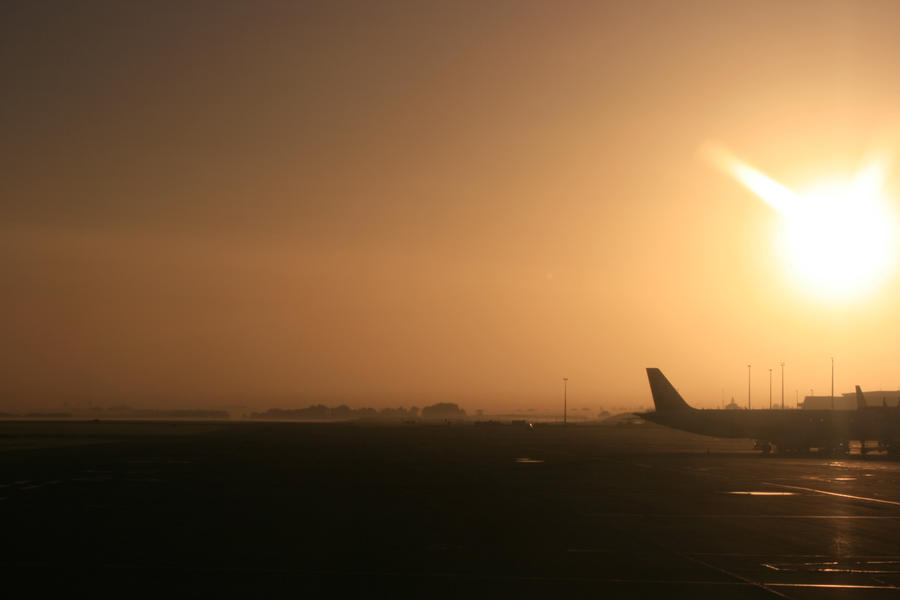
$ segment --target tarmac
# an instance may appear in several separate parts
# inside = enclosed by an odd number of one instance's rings
[[[0,506],[4,535],[2,566],[4,582],[121,594],[123,590],[181,595],[313,593],[328,596],[560,596],[734,598],[900,598],[900,462],[881,455],[763,457],[752,450],[752,441],[705,438],[649,424],[613,426],[476,426],[464,424],[374,426],[362,424],[240,423],[0,422]]]

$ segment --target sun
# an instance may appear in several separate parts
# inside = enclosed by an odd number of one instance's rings
[[[893,270],[897,258],[896,235],[896,220],[881,193],[881,169],[873,165],[846,182],[840,180],[817,183],[798,198],[796,209],[783,215],[779,245],[793,274],[806,284],[830,298],[840,299],[856,296],[871,289]]]
[[[898,221],[894,209],[883,192],[884,170],[883,163],[873,163],[849,178],[837,178],[815,182],[799,194],[735,158],[720,148],[714,148],[707,153],[713,161],[777,211],[780,222],[776,245],[785,267],[789,280],[803,290],[821,299],[832,301],[843,301],[858,297],[875,288],[896,269],[898,254]]]

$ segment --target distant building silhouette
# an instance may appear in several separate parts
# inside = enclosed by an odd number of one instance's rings
[[[869,406],[882,406],[895,407],[900,405],[900,391],[896,390],[880,390],[868,391],[864,389],[865,398]],[[830,410],[832,407],[832,400],[831,396],[806,396],[801,404],[801,408],[812,410]],[[835,410],[857,410],[857,401],[855,392],[841,394],[834,397],[834,406]]]
[[[316,404],[305,408],[290,409],[272,408],[263,412],[253,412],[248,417],[252,419],[274,419],[326,421],[371,420],[394,421],[400,422],[417,418],[419,410],[416,406],[407,410],[401,407],[397,408],[386,408],[379,410],[369,407],[365,407],[354,409],[344,405],[331,408],[321,404]]]
[[[864,389],[863,391],[867,402],[870,406],[884,406],[893,407],[900,406],[900,391],[896,390],[881,390],[869,391]],[[855,408],[856,404],[856,394],[854,392],[842,394],[842,397],[852,399]]]
[[[834,396],[832,404],[832,396],[805,396],[801,404],[801,409],[812,410],[831,410],[832,406],[836,410],[857,410],[857,402],[855,394],[844,396]]]

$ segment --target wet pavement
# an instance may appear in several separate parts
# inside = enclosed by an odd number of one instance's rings
[[[274,594],[286,587],[297,592],[385,596],[538,595],[542,596],[867,598],[900,596],[900,463],[881,456],[763,458],[750,450],[750,441],[703,438],[651,425],[616,427],[363,426],[334,424],[246,423],[193,426],[70,423],[0,428],[0,511],[6,539],[2,557],[4,578],[112,591],[139,583],[143,591],[217,592]]]

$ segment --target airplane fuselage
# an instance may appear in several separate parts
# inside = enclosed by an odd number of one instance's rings
[[[688,411],[657,411],[639,414],[646,420],[674,428],[698,434],[726,438],[746,438],[771,441],[779,446],[818,447],[837,444],[842,441],[852,439],[881,439],[881,435],[876,435],[875,420],[849,411],[813,410],[692,410]]]
[[[637,413],[641,417],[651,422],[702,435],[727,438],[747,438],[757,440],[757,446],[767,451],[772,444],[780,450],[806,450],[810,448],[828,448],[847,447],[850,441],[877,441],[891,451],[900,451],[900,409],[892,407],[867,407],[858,387],[859,405],[858,410],[827,410],[771,409],[767,410],[695,409],[688,405],[659,369],[647,368],[656,411]]]

